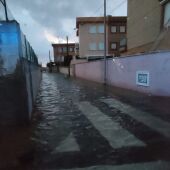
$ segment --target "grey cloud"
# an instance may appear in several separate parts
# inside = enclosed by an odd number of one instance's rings
[[[74,21],[75,24],[76,20],[76,16],[87,16],[92,14],[96,9],[103,1],[104,0],[36,0],[32,1],[28,0],[18,0],[16,1],[12,0],[8,0],[8,1],[11,5],[14,8],[18,8],[27,10],[33,19],[44,27],[49,28],[54,31],[58,30],[58,34],[67,34],[63,32],[62,26],[65,19],[69,19]],[[74,23],[73,28],[76,27]]]
[[[64,39],[67,34],[70,37],[75,36],[75,31],[72,29],[75,28],[76,22],[76,17],[85,16],[90,16],[99,15],[103,14],[103,0],[6,0],[8,5],[14,16],[16,16],[19,21],[21,25],[24,25],[23,29],[29,40],[37,52],[43,62],[48,61],[48,50],[52,48],[50,42],[47,41],[44,36],[44,29],[45,29],[53,33],[53,35],[57,36]],[[108,10],[112,10],[115,6],[115,5],[121,3],[116,0],[107,0],[108,6]],[[28,13],[28,15],[24,13]]]

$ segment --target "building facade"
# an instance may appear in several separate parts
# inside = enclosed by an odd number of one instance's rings
[[[57,65],[64,66],[69,66],[71,59],[72,61],[73,56],[77,55],[77,44],[73,43],[63,43],[61,44],[52,44],[54,53],[54,61]]]
[[[77,17],[76,20],[77,36],[79,36],[79,54],[80,58],[83,57],[95,57],[104,56],[104,17]],[[127,17],[117,17],[107,16],[106,21],[106,40],[107,38],[106,47],[106,52],[107,56],[113,56],[118,55],[122,52],[126,51],[127,47],[126,38],[126,30]]]
[[[127,30],[127,36],[128,52],[129,54],[134,53],[145,52],[157,50],[161,50],[170,49],[170,43],[167,37],[170,36],[168,29],[170,25],[170,1],[168,0],[136,0],[128,0],[128,9]]]

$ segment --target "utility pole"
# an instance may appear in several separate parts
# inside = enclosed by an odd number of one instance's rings
[[[7,0],[0,0],[4,7],[5,11],[5,16],[7,23],[9,21],[8,16],[7,8],[6,1]]]
[[[68,75],[70,78],[70,63],[69,54],[68,41],[68,36],[66,36],[67,46],[67,55],[68,67]]]
[[[52,64],[50,51],[49,49],[49,65],[50,63],[49,71],[52,72]]]
[[[49,61],[51,64],[51,58],[50,49],[49,52]]]
[[[106,61],[107,63],[106,58],[106,0],[104,0],[104,85],[106,85],[107,81],[106,83],[107,79],[106,81],[106,75],[107,77],[106,73],[107,67],[106,69],[107,64]]]

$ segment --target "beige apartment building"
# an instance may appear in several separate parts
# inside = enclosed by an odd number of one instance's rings
[[[129,54],[136,53],[152,51],[157,50],[166,50],[170,49],[170,40],[169,42],[170,34],[169,28],[170,26],[170,1],[168,0],[128,0],[128,8],[127,29],[127,36],[128,52]]]
[[[65,66],[69,66],[70,62],[75,55],[77,55],[76,49],[77,45],[74,43],[64,43],[60,44],[52,44],[53,48],[54,56],[54,62],[58,65]]]
[[[76,20],[77,36],[79,36],[79,54],[80,58],[83,57],[97,57],[104,56],[104,17],[77,17]],[[107,16],[106,21],[106,31],[107,41],[106,45],[107,51],[106,49],[107,56],[116,56],[120,55],[121,52],[125,52],[127,48],[126,34],[127,30],[126,25],[127,21],[127,17],[117,17]]]

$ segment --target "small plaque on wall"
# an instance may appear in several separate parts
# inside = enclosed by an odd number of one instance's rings
[[[136,74],[136,84],[138,85],[145,86],[149,86],[149,79],[150,81],[149,72],[147,71],[137,71]]]

